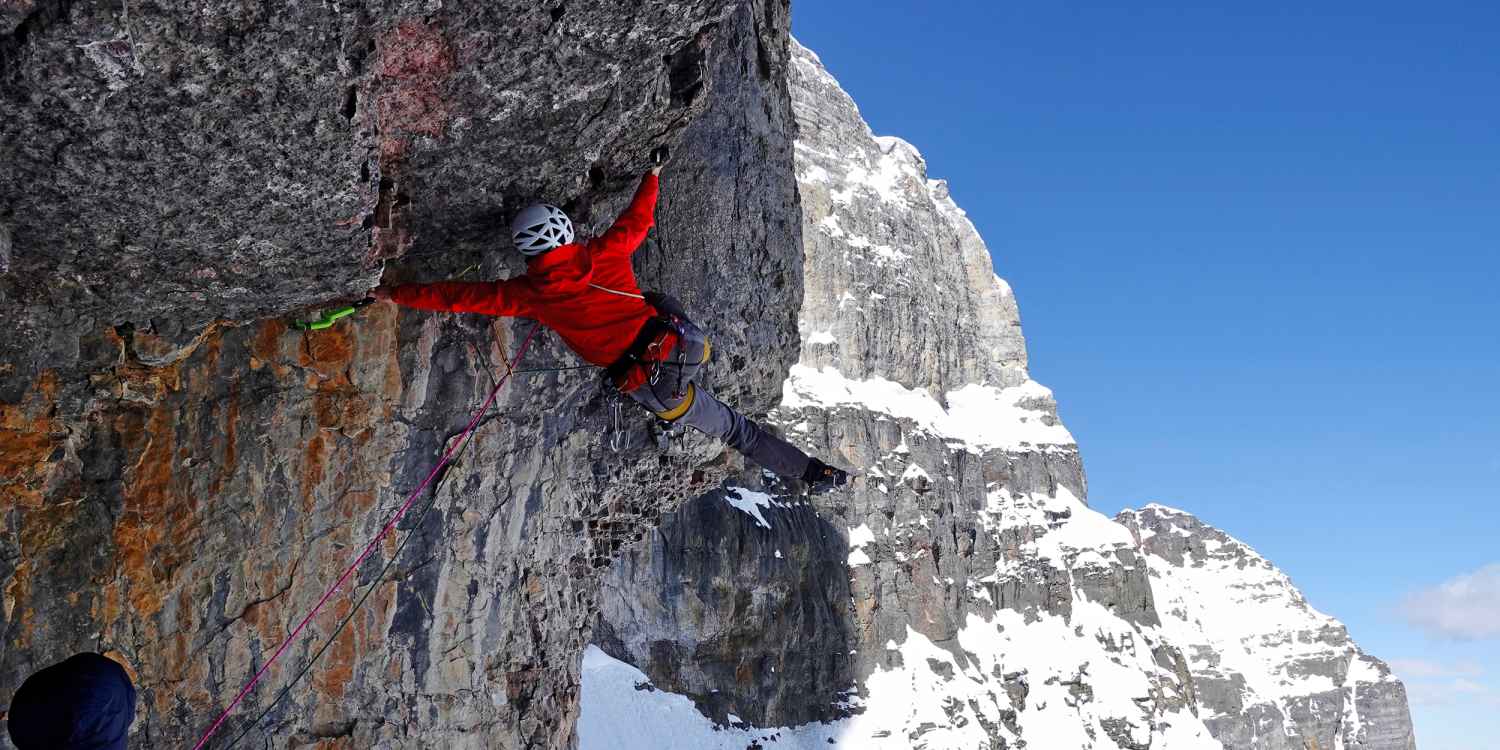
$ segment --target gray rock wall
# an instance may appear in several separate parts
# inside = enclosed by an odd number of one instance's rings
[[[388,280],[497,277],[519,270],[502,234],[509,211],[537,195],[566,205],[585,232],[599,232],[629,198],[651,146],[672,144],[657,234],[639,258],[643,282],[690,299],[729,356],[713,371],[716,387],[754,408],[772,404],[795,352],[801,249],[786,78],[787,10],[785,2],[650,2],[638,5],[477,3],[122,5],[39,1],[0,42],[0,172],[0,223],[12,229],[8,272],[0,278],[0,307],[10,329],[0,361],[0,478],[6,534],[0,535],[0,697],[33,670],[83,648],[119,651],[134,667],[142,696],[133,746],[190,746],[450,445],[525,337],[530,323],[372,307],[324,332],[289,331],[286,319],[364,292],[383,272]],[[590,640],[600,575],[620,547],[640,538],[663,511],[715,485],[726,469],[715,445],[669,463],[646,449],[641,414],[625,411],[623,453],[610,450],[612,412],[586,371],[518,375],[452,468],[440,475],[430,513],[425,498],[355,576],[374,592],[310,674],[279,704],[272,699],[353,607],[342,593],[267,675],[210,747],[247,730],[254,746],[566,748],[573,745],[580,649]],[[522,367],[576,365],[555,336],[540,333]]]

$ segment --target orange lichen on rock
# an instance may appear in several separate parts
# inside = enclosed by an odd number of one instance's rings
[[[171,590],[171,573],[194,554],[194,504],[187,478],[174,470],[187,456],[186,447],[179,448],[177,438],[177,410],[169,404],[160,403],[147,410],[129,408],[121,410],[115,417],[112,426],[128,459],[123,486],[123,508],[114,530],[119,571],[129,583],[127,599],[136,616],[147,617],[159,611],[164,597]],[[177,380],[162,378],[164,388]]]
[[[229,388],[222,425],[223,445],[223,457],[218,471],[212,481],[209,492],[210,498],[215,498],[219,495],[222,485],[232,477],[236,469],[238,458],[238,424],[240,413],[240,396],[239,381],[236,380]]]
[[[43,504],[47,484],[55,468],[52,457],[62,445],[67,433],[55,420],[56,374],[49,371],[41,375],[19,404],[0,404],[0,511],[7,511],[14,507],[37,508]]]
[[[308,387],[312,389],[331,390],[350,385],[348,370],[353,361],[355,345],[349,326],[337,326],[323,330],[306,332],[298,363],[309,371]]]
[[[123,411],[115,421],[114,428],[128,454],[136,457],[127,474],[123,511],[116,525],[114,536],[117,548],[117,563],[123,575],[130,581],[127,598],[134,613],[145,616],[158,612],[162,606],[162,592],[156,587],[161,563],[156,552],[165,538],[164,524],[160,523],[164,507],[171,503],[173,458],[175,453],[175,433],[168,410],[158,408],[146,419],[136,410]]]
[[[326,469],[327,452],[323,435],[320,431],[310,439],[304,451],[303,469],[301,474],[302,508],[303,513],[309,513],[314,509],[316,502],[316,488],[323,481]]]
[[[79,504],[65,500],[51,504],[46,503],[49,489],[61,467],[59,459],[67,433],[55,417],[56,375],[48,372],[41,375],[19,404],[0,404],[0,512],[21,511],[18,539],[21,557],[0,594],[0,599],[7,621],[22,623],[16,644],[29,643],[33,619],[30,601],[33,566],[31,560],[58,545],[66,543],[62,531]]]
[[[280,320],[272,319],[259,324],[256,334],[251,340],[249,365],[252,370],[259,370],[269,363],[278,377],[285,375],[287,371],[282,355],[282,339],[288,329],[286,323]]]
[[[358,623],[351,621],[351,625],[340,632],[324,655],[315,678],[316,691],[322,696],[336,700],[342,697],[353,678],[356,658],[356,640]],[[353,606],[353,600],[347,596],[337,600],[337,605],[323,615],[331,628],[348,616]]]

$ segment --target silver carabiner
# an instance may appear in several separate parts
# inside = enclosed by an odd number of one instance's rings
[[[610,440],[610,446],[612,451],[617,454],[621,452],[624,446],[623,423],[622,410],[623,406],[621,397],[615,396],[612,401],[612,432]]]

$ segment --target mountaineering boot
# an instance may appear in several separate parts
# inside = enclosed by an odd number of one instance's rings
[[[816,457],[809,459],[809,463],[802,476],[802,481],[806,484],[808,495],[822,494],[847,485],[850,475],[844,470],[828,465]]]

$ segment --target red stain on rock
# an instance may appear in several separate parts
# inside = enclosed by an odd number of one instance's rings
[[[415,20],[406,20],[397,24],[379,38],[379,72],[383,85],[377,107],[382,135],[382,153],[385,153],[384,141],[402,132],[435,136],[441,136],[449,118],[449,111],[440,91],[455,67],[451,46],[435,27]]]
[[[451,47],[439,31],[430,25],[411,18],[400,22],[381,35],[378,43],[380,53],[379,72],[382,77],[407,81],[441,80],[451,74],[454,68],[454,60]]]
[[[381,122],[389,127],[399,128],[407,132],[436,136],[441,136],[449,115],[441,97],[434,90],[398,88],[381,96],[379,103]]]
[[[406,157],[410,147],[410,143],[405,137],[391,137],[380,140],[380,161],[382,168],[389,171],[396,165],[402,163]]]
[[[401,192],[402,172],[414,137],[441,137],[453,115],[442,92],[455,67],[453,49],[438,28],[420,21],[408,19],[391,27],[378,37],[377,93],[375,97],[379,137],[377,145],[381,176],[371,250],[367,262],[371,264],[403,255],[415,240],[406,222],[405,197]]]

